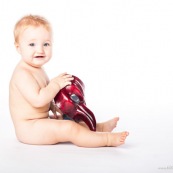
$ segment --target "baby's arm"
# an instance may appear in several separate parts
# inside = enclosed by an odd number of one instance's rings
[[[71,84],[71,80],[73,80],[73,76],[66,73],[63,73],[51,80],[48,84],[49,85],[42,86],[39,84],[41,77],[39,77],[40,79],[36,80],[36,79],[32,74],[25,70],[21,71],[15,76],[14,83],[14,87],[17,87],[18,90],[29,103],[34,107],[42,107],[51,102],[59,91],[64,87]],[[22,81],[21,79],[22,77]]]
[[[70,85],[71,84],[71,80],[73,80],[73,79],[72,75],[70,75],[66,73],[63,73],[58,76],[52,79],[46,87],[40,89],[39,94],[39,96],[45,98],[46,100],[44,101],[48,103],[51,102],[52,100],[56,95],[59,91],[67,85]]]

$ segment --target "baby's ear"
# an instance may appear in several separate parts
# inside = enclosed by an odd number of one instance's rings
[[[16,49],[19,54],[20,54],[21,50],[20,52],[20,47],[18,43],[15,42],[14,44]]]

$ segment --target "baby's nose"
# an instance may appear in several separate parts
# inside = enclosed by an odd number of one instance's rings
[[[43,53],[44,51],[44,50],[43,46],[38,46],[37,49],[38,54],[39,53]]]

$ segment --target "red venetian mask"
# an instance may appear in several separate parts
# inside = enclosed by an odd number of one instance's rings
[[[63,114],[65,114],[68,118],[73,120],[76,122],[82,121],[86,123],[86,124],[92,131],[96,131],[96,120],[94,115],[91,110],[90,110],[87,108],[84,96],[84,91],[85,87],[84,84],[78,77],[74,76],[73,76],[74,78],[71,85],[68,85],[59,91],[55,98],[54,98],[56,106],[61,110]]]

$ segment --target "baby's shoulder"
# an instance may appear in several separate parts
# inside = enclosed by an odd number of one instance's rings
[[[16,66],[16,67],[12,75],[11,80],[12,83],[16,83],[20,84],[21,82],[24,83],[28,81],[28,80],[30,81],[34,79],[32,72],[27,69],[23,68],[19,66]]]
[[[16,68],[13,73],[14,76],[19,77],[27,77],[32,76],[32,72],[27,69],[20,67],[16,67]]]

